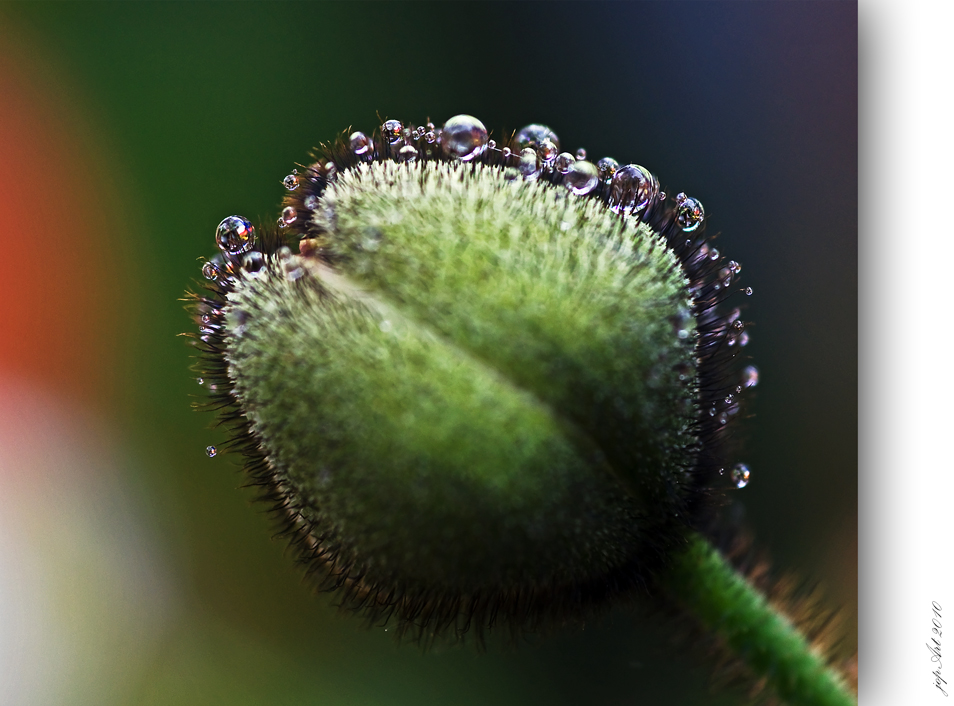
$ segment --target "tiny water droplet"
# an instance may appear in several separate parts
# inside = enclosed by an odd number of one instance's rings
[[[557,145],[549,139],[544,139],[537,149],[539,156],[544,163],[549,164],[555,160],[559,153],[559,149]]]
[[[497,144],[495,140],[491,139],[492,140],[489,140],[487,144],[487,148],[492,150],[496,148]]]
[[[749,388],[757,386],[759,379],[759,370],[754,366],[749,365],[743,371],[742,381],[745,388]]]
[[[298,188],[299,184],[299,178],[295,172],[284,177],[283,182],[284,187],[288,190],[292,191]]]
[[[397,120],[391,119],[384,122],[382,126],[382,133],[385,139],[391,144],[393,144],[401,138],[403,127],[402,123]]]
[[[372,142],[363,132],[357,131],[350,135],[349,141],[352,152],[356,155],[361,156],[367,154],[371,148]]]
[[[285,222],[286,224],[290,224],[294,223],[297,219],[297,210],[291,206],[286,206],[282,212],[281,217]]]
[[[740,347],[745,347],[749,342],[749,335],[747,332],[743,332],[739,337],[739,343]]]
[[[556,134],[546,126],[541,124],[530,124],[518,131],[515,137],[515,144],[522,150],[526,148],[531,148],[536,149],[540,147],[544,140],[549,140],[556,148],[558,153],[560,142]]]
[[[733,329],[737,332],[742,332],[745,327],[744,321],[738,319],[733,321],[731,325]]]
[[[555,160],[554,167],[559,173],[564,174],[567,172],[570,166],[575,161],[573,155],[567,152],[559,154]]]
[[[597,166],[588,161],[584,160],[576,160],[569,168],[564,177],[564,185],[573,193],[579,195],[586,195],[593,191],[599,183],[599,176]]]
[[[733,260],[728,263],[729,269],[737,275],[741,270],[741,264]]]
[[[687,196],[683,193],[679,193],[676,197],[677,206],[676,211],[676,223],[686,232],[690,232],[694,230],[702,223],[704,216],[704,210],[701,203],[696,199]]]
[[[719,249],[712,248],[709,255],[710,259],[710,260],[714,261],[718,259],[720,254],[718,250]]]
[[[535,149],[531,148],[526,148],[521,151],[518,167],[519,172],[525,180],[534,180],[539,177],[540,171],[539,157]]]
[[[616,170],[611,181],[610,192],[608,204],[612,211],[619,213],[623,212],[636,214],[644,210],[654,196],[652,175],[640,165],[630,164]]]
[[[428,144],[432,144],[436,141],[437,137],[435,132],[432,129],[425,133],[425,140]]]
[[[470,115],[462,114],[450,118],[444,125],[442,129],[442,149],[445,157],[451,159],[458,159],[462,161],[470,161],[483,154],[487,146],[488,140],[488,133],[486,128],[480,120]]]
[[[216,456],[217,452],[217,450],[215,446],[211,446],[206,447],[205,451],[208,457],[211,458]]]
[[[416,127],[413,132],[411,136],[413,140],[418,141],[424,136],[425,130],[420,127]]]
[[[231,255],[236,255],[246,252],[251,249],[254,243],[254,228],[248,220],[240,216],[230,216],[221,221],[216,230],[216,242],[221,251]]]
[[[734,466],[731,472],[731,479],[737,488],[743,488],[749,483],[751,474],[750,469],[744,464],[739,463]]]
[[[511,156],[512,154],[512,150],[508,147],[504,147],[501,151],[502,155],[504,159],[505,160]]]
[[[262,253],[257,251],[250,251],[245,257],[243,261],[243,268],[250,274],[257,274],[265,267],[265,259]]]
[[[208,280],[213,280],[217,279],[220,273],[216,266],[210,262],[205,262],[202,267],[202,273],[204,277]]]
[[[204,379],[200,377],[199,376],[196,380],[197,384],[201,386],[202,385],[204,384]]]
[[[743,290],[746,296],[750,296],[754,293],[752,287],[747,287]]]
[[[413,145],[405,145],[399,150],[398,157],[399,161],[406,163],[411,163],[416,161],[418,157],[418,151]]]
[[[585,160],[587,156],[587,151],[581,147],[576,150],[575,155],[576,160]]]
[[[306,209],[313,210],[316,208],[318,199],[316,195],[312,194],[304,198],[304,205]]]
[[[276,222],[279,228],[283,228],[287,227],[287,223],[285,221],[282,217],[279,217]]]
[[[604,157],[597,162],[597,167],[600,179],[605,182],[609,182],[615,174],[619,166],[618,162],[614,158]]]

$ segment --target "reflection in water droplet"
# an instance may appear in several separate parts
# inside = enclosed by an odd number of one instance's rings
[[[205,451],[206,451],[207,456],[211,458],[216,456],[217,452],[217,450],[215,446],[208,446]]]
[[[563,152],[555,159],[554,168],[560,173],[564,175],[575,160],[573,156],[569,153]]]
[[[400,121],[391,119],[384,122],[382,126],[382,133],[385,139],[392,145],[396,142],[400,140],[403,130],[403,126]]]
[[[316,208],[318,199],[316,195],[312,194],[304,198],[304,205],[306,209],[313,210]]]
[[[243,268],[250,274],[255,274],[260,272],[265,266],[265,259],[262,253],[257,251],[250,251],[245,257],[243,261]]]
[[[294,173],[286,176],[283,180],[283,184],[287,190],[292,191],[296,189],[299,185],[299,177]]]
[[[289,225],[293,223],[297,220],[297,211],[293,206],[288,206],[283,209],[281,216],[285,223]]]
[[[418,151],[413,145],[405,145],[399,150],[398,157],[399,161],[406,163],[411,163],[416,161],[418,157]]]
[[[208,280],[212,280],[216,279],[220,275],[219,271],[213,263],[209,262],[205,262],[202,267],[202,273],[204,277]]]
[[[546,126],[541,124],[532,124],[524,127],[517,133],[514,139],[516,144],[521,150],[527,148],[539,149],[544,140],[549,140],[556,148],[558,153],[560,142],[556,134]]]
[[[614,212],[638,214],[645,209],[654,195],[652,175],[639,165],[629,164],[616,170],[611,181],[608,205]]]
[[[371,148],[372,142],[363,132],[357,131],[350,135],[349,141],[351,150],[354,154],[359,156],[367,154]]]
[[[704,219],[704,210],[701,203],[696,199],[686,196],[683,192],[676,196],[677,207],[676,208],[676,223],[686,232],[690,232],[696,229]]]
[[[743,375],[742,379],[744,387],[749,388],[757,386],[759,379],[759,370],[754,366],[749,365],[743,371]]]
[[[534,180],[538,178],[540,171],[539,157],[534,148],[526,148],[521,151],[518,167],[519,173],[527,180]]]
[[[444,125],[442,129],[442,148],[444,156],[450,159],[459,159],[463,161],[470,161],[481,155],[485,151],[488,141],[488,131],[482,122],[473,116],[461,114],[450,118]]]
[[[216,229],[216,242],[221,251],[231,255],[236,255],[250,250],[254,243],[254,229],[248,220],[240,216],[230,216],[220,222]]]
[[[596,165],[598,170],[600,181],[609,182],[616,172],[619,166],[618,162],[614,158],[604,157]]]
[[[558,146],[548,139],[544,139],[537,149],[539,155],[542,161],[548,164],[553,162],[559,154],[559,150]]]
[[[576,159],[581,160],[585,160],[587,156],[587,152],[583,147],[576,149],[575,155]]]
[[[739,463],[734,466],[731,473],[731,479],[737,488],[743,488],[749,483],[751,474],[750,469],[744,464]]]
[[[425,141],[429,144],[433,144],[436,140],[436,134],[433,130],[429,130],[429,131],[425,133]]]
[[[591,192],[598,185],[599,179],[597,166],[586,160],[573,161],[564,178],[564,185],[573,193],[579,195],[585,195]]]

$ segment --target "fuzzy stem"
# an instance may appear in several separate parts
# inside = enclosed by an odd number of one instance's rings
[[[780,613],[702,537],[694,536],[687,549],[677,556],[674,565],[665,580],[666,589],[699,619],[706,629],[718,635],[757,675],[766,679],[781,699],[792,706],[854,706],[856,700],[838,674],[826,665],[824,660],[785,616]]]

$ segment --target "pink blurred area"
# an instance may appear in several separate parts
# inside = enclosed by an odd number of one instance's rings
[[[116,303],[129,283],[114,239],[122,232],[121,209],[106,174],[110,173],[68,92],[43,72],[25,47],[0,36],[0,270],[0,498],[0,704],[32,705],[123,703],[150,658],[170,614],[169,592],[154,543],[142,528],[129,480],[135,461],[125,453],[111,416],[122,352],[117,339],[124,308]]]

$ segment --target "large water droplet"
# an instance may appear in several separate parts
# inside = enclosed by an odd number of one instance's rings
[[[488,131],[482,122],[473,116],[462,114],[450,118],[444,125],[442,129],[442,148],[444,156],[451,159],[458,159],[462,161],[470,161],[481,155],[485,151],[488,141]]]
[[[539,157],[535,149],[531,148],[526,148],[521,151],[519,163],[517,168],[525,180],[534,180],[538,178],[540,173],[540,168]]]
[[[618,162],[614,158],[604,157],[596,164],[598,171],[600,180],[607,182],[614,176],[619,166]]]
[[[254,228],[248,220],[240,216],[230,216],[220,222],[216,229],[216,242],[221,251],[231,255],[236,255],[246,252],[251,249],[254,243]]]
[[[558,153],[560,142],[556,134],[546,126],[541,124],[532,124],[524,127],[515,135],[515,143],[521,150],[529,147],[536,150],[540,147],[544,140],[549,140],[556,148]]]
[[[750,469],[744,464],[739,463],[734,466],[731,472],[731,479],[737,488],[743,488],[749,483],[751,474]]]
[[[565,152],[557,156],[554,162],[554,167],[559,173],[564,174],[566,173],[575,160],[574,156],[569,153]]]
[[[205,451],[207,455],[207,456],[211,458],[216,456],[217,452],[217,450],[215,446],[208,446]]]
[[[401,121],[391,119],[384,122],[382,126],[382,133],[384,137],[389,143],[393,145],[401,139],[403,128]]]
[[[704,216],[704,210],[701,203],[696,199],[687,196],[683,192],[676,196],[677,207],[676,208],[676,222],[686,233],[695,230],[703,220]]]
[[[599,179],[597,166],[586,160],[577,160],[569,168],[564,178],[564,185],[573,193],[579,195],[585,195],[591,192],[598,185]]]
[[[616,170],[611,181],[608,205],[614,212],[636,214],[642,212],[647,206],[655,195],[654,180],[651,174],[643,167],[631,163]]]
[[[557,157],[559,153],[559,148],[555,143],[548,139],[544,139],[538,147],[537,150],[542,161],[547,164],[552,163]]]
[[[356,131],[350,135],[349,141],[352,152],[356,155],[361,156],[367,154],[371,148],[372,144],[370,139],[362,132]]]

